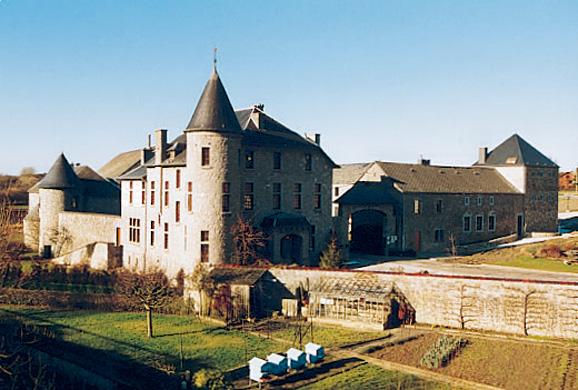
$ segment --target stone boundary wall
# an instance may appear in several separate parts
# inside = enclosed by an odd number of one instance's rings
[[[323,270],[316,268],[285,269],[272,267],[268,270],[293,293],[301,285],[308,290],[324,278],[355,278],[394,284],[416,310],[416,319],[418,323],[458,328],[560,338],[578,338],[578,283],[532,280],[521,280],[449,275],[418,274],[389,272],[373,272],[353,270]]]
[[[118,256],[117,252],[111,243],[95,242],[75,250],[64,255],[53,259],[52,262],[57,264],[69,266],[86,265],[97,270],[107,270],[115,267],[110,266],[119,262],[114,258]]]
[[[58,224],[61,229],[66,229],[66,234],[70,234],[69,241],[65,245],[72,251],[96,242],[103,242],[114,243],[116,239],[116,228],[120,226],[121,222],[121,217],[117,215],[80,212],[73,212],[65,211],[58,214]]]

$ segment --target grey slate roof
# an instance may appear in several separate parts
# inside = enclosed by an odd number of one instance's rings
[[[186,130],[206,130],[236,132],[240,132],[241,128],[223,85],[217,72],[214,70],[205,87]]]
[[[126,173],[140,164],[141,151],[137,149],[138,150],[134,150],[122,153],[118,155],[112,159],[99,169],[99,174],[105,178],[116,179]]]
[[[510,165],[545,167],[558,167],[556,163],[555,163],[536,149],[516,133],[503,142],[490,152],[486,159],[486,165],[495,165],[499,166],[503,165],[512,166]]]
[[[308,221],[305,217],[301,215],[282,212],[278,212],[264,218],[261,224],[262,228],[271,228],[283,226],[308,226],[310,225]]]
[[[60,154],[44,178],[38,183],[37,188],[42,189],[62,189],[75,188],[79,183],[78,177],[68,161],[63,154]]]
[[[333,170],[333,184],[353,184],[358,181],[361,177],[366,171],[373,163],[354,163],[352,164],[341,164],[340,167]]]
[[[392,189],[391,185],[380,182],[358,182],[338,199],[338,203],[342,205],[348,204],[361,205],[368,205],[391,204],[397,202],[392,194]]]
[[[243,285],[252,286],[268,271],[263,269],[256,269],[240,267],[238,268],[220,268],[218,267],[211,270],[209,277],[215,282],[221,284]]]
[[[385,162],[376,162],[384,172],[385,175],[390,177],[396,181],[396,185],[402,192],[423,193],[518,193],[520,192],[505,179],[495,169],[488,167],[453,167]]]

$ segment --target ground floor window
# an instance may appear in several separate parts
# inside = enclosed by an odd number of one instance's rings
[[[496,217],[494,214],[490,214],[488,217],[488,230],[493,232],[496,228]]]
[[[435,229],[434,234],[434,238],[435,242],[443,242],[444,240],[444,230],[442,229]]]
[[[466,232],[466,233],[471,231],[471,217],[469,216],[464,216],[463,221],[463,231]]]
[[[134,243],[140,243],[140,219],[136,218],[129,218],[129,242]]]
[[[476,215],[476,231],[479,232],[483,231],[484,219],[482,215],[478,215],[477,217]]]

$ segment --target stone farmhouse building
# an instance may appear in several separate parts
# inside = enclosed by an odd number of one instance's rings
[[[472,167],[440,166],[431,165],[429,160],[421,160],[416,164],[409,164],[377,161],[372,163],[346,164],[334,170],[333,191],[334,208],[333,213],[341,242],[353,253],[424,255],[442,253],[498,239],[522,237],[528,234],[553,234],[557,232],[558,188],[558,166],[515,133],[489,153],[487,148],[480,148],[479,160]]]

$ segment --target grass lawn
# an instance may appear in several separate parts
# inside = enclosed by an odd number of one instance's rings
[[[237,331],[229,331],[207,322],[202,323],[190,317],[167,315],[156,315],[154,319],[154,331],[157,336],[152,339],[146,339],[145,313],[108,313],[85,311],[52,311],[34,308],[9,306],[3,308],[26,316],[27,322],[38,324],[54,324],[65,340],[108,352],[118,357],[133,359],[154,367],[166,367],[171,364],[175,369],[180,369],[180,342],[182,337],[183,352],[185,364],[184,368],[194,370],[205,367],[226,370],[240,365],[246,362],[245,350],[248,346],[248,357],[263,356],[276,351],[284,351],[286,347],[274,341],[250,335]]]
[[[313,322],[313,340],[311,337],[310,327],[305,334],[303,338],[304,344],[311,341],[321,345],[327,348],[339,347],[372,340],[386,336],[389,332],[379,331],[366,331],[350,328],[327,325],[321,325]],[[285,339],[293,343],[298,344],[297,329],[295,325],[282,329],[272,330],[271,336]]]
[[[543,242],[493,250],[468,256],[440,260],[444,262],[470,264],[486,264],[515,267],[545,271],[578,273],[578,264],[564,264],[565,257],[556,258],[542,257],[541,249],[553,246],[561,248],[565,251],[573,249],[578,249],[578,237],[570,237],[550,240]]]
[[[377,389],[381,389],[385,390],[390,389],[412,389],[416,390],[425,389],[445,389],[450,387],[425,381],[413,376],[385,370],[369,364],[365,364],[344,372],[330,377],[301,388],[305,390],[322,390],[345,389],[354,390]]]

